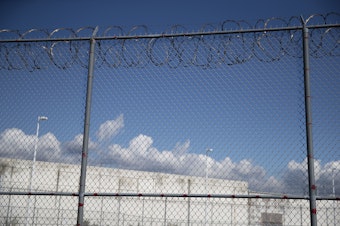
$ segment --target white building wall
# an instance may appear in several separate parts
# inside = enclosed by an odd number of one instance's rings
[[[84,218],[94,224],[99,225],[179,225],[227,225],[263,225],[264,219],[269,217],[281,219],[282,225],[310,225],[309,206],[309,200],[296,200],[284,199],[280,200],[268,199],[245,199],[201,198],[143,197],[87,196],[85,200],[84,213]],[[197,177],[107,168],[90,166],[87,170],[86,193],[92,193],[175,194],[205,194],[207,189],[210,194],[248,194],[248,183],[241,181],[232,181],[216,179],[208,179]],[[78,196],[54,196],[0,195],[0,225],[5,225],[12,221],[23,224],[28,220],[29,225],[75,225],[77,216]],[[80,166],[56,163],[36,162],[32,187],[34,191],[55,192],[66,192],[77,193],[79,188]],[[31,161],[11,159],[0,159],[1,168],[0,191],[28,191]],[[340,206],[338,201],[317,201],[318,213],[318,225],[337,225],[340,220]],[[28,201],[30,203],[28,212]]]
[[[247,203],[245,199],[236,201],[240,207],[236,207],[233,200],[211,198],[207,200],[199,198],[151,197],[107,197],[91,196],[86,198],[84,208],[84,218],[93,223],[104,225],[136,225],[140,224],[147,225],[188,225],[188,221],[192,225],[201,225],[207,222],[224,224],[238,221],[241,225],[247,222],[247,210],[241,207]],[[164,194],[204,194],[206,189],[212,194],[247,194],[247,182],[212,179],[204,180],[206,178],[177,175],[96,167],[89,166],[87,170],[86,193],[138,193],[143,194],[147,193]],[[78,202],[78,196],[16,196],[0,195],[1,207],[0,216],[1,224],[13,220],[23,223],[27,220],[34,225],[73,225],[76,221]],[[56,163],[36,162],[32,190],[48,192],[68,192],[77,193],[79,186],[80,166]],[[11,159],[1,159],[1,164],[6,166],[4,172],[1,176],[1,191],[28,191],[31,161]],[[232,218],[228,215],[228,211],[236,211]],[[26,213],[29,201],[29,214]]]

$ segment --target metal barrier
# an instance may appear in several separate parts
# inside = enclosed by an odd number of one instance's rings
[[[93,28],[44,30],[34,29],[24,32],[9,30],[0,30],[0,102],[1,108],[0,137],[0,222],[4,225],[223,225],[336,225],[340,220],[339,204],[340,180],[339,136],[340,106],[339,79],[340,61],[338,12],[325,15],[313,15],[305,20],[299,17],[258,20],[254,25],[244,21],[225,21],[220,24],[206,24],[195,33],[178,24],[162,32],[151,33],[147,26],[137,26],[131,29],[114,26],[104,30]]]

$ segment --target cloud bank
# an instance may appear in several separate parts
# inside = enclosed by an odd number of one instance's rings
[[[97,165],[127,169],[169,173],[204,177],[208,171],[210,178],[215,178],[231,180],[240,180],[249,182],[249,190],[260,192],[266,192],[292,194],[307,195],[308,191],[307,159],[301,162],[296,162],[294,159],[289,162],[281,175],[277,176],[268,175],[267,171],[263,166],[255,165],[250,159],[246,159],[236,162],[227,156],[221,160],[216,160],[203,154],[191,153],[188,151],[190,147],[190,139],[182,143],[177,142],[171,150],[159,150],[153,146],[154,141],[151,137],[144,134],[140,134],[132,138],[127,146],[120,145],[113,142],[114,137],[124,128],[124,116],[123,114],[112,120],[109,120],[100,125],[96,133],[95,140],[90,139],[89,144],[89,163],[92,165]],[[72,140],[64,142],[60,142],[53,133],[48,133],[39,137],[38,144],[37,160],[55,162],[73,163],[80,164],[83,141],[83,135],[79,134],[74,136]],[[36,136],[25,134],[21,129],[15,128],[9,128],[0,133],[0,157],[26,159],[32,159],[33,155],[34,145],[37,141]],[[319,195],[330,195],[333,191],[332,183],[334,178],[335,184],[335,190],[338,196],[340,193],[340,161],[333,161],[325,164],[321,164],[320,160],[315,160],[315,176],[319,189],[318,191]]]
[[[124,121],[123,114],[122,114],[113,120],[109,120],[100,125],[100,126],[96,134],[98,140],[100,141],[107,140],[111,139],[119,133],[124,126]]]

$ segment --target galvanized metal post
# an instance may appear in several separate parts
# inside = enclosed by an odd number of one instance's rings
[[[187,210],[188,208],[187,213],[187,225],[190,226],[190,213],[191,209],[190,211],[191,206],[190,203],[191,199],[192,198],[188,197],[188,203]],[[192,180],[188,179],[188,195],[192,194],[191,193],[191,181]]]
[[[90,122],[91,104],[92,96],[93,76],[95,57],[94,55],[95,45],[96,42],[94,37],[97,31],[98,31],[98,27],[96,27],[90,40],[89,64],[88,68],[87,89],[86,101],[85,112],[84,129],[83,140],[82,154],[81,169],[79,189],[78,213],[77,216],[77,226],[83,226],[83,216],[84,210],[85,194],[86,172],[87,166],[88,148],[89,138]]]
[[[303,24],[303,52],[304,74],[304,79],[305,101],[305,107],[306,129],[307,150],[308,170],[309,190],[310,212],[310,218],[312,226],[316,226],[317,222],[316,193],[315,177],[314,170],[314,155],[313,146],[312,127],[311,104],[310,80],[309,54],[309,32],[305,22],[301,16],[301,20]]]

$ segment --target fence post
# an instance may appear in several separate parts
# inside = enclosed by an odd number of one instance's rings
[[[311,104],[310,84],[309,63],[309,32],[305,22],[301,16],[301,20],[303,25],[303,52],[304,74],[304,81],[305,103],[305,107],[306,129],[307,151],[308,169],[308,176],[309,184],[308,182],[309,190],[310,212],[310,218],[312,226],[316,226],[317,222],[316,193],[315,177],[314,170],[314,155],[313,146],[312,127]]]
[[[94,38],[98,30],[98,27],[96,27],[90,40],[90,46],[89,59],[88,70],[87,87],[86,100],[85,113],[84,126],[83,141],[82,152],[81,169],[79,189],[78,213],[77,216],[77,226],[83,226],[83,219],[85,191],[86,175],[87,163],[88,151],[89,135],[90,123],[91,103],[92,97],[93,75],[95,58],[94,56],[95,44],[96,42]]]

